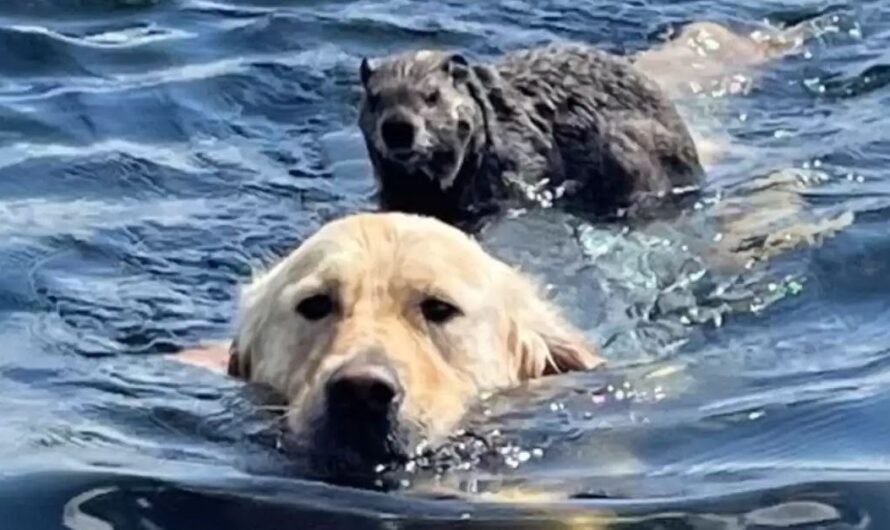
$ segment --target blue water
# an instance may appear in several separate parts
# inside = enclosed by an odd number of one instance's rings
[[[608,514],[617,528],[890,528],[890,135],[890,7],[883,1],[836,2],[600,1],[368,1],[33,0],[4,3],[0,10],[0,444],[0,521],[9,529],[374,528],[563,528],[578,514]],[[709,169],[708,194],[745,199],[744,183],[773,174],[811,177],[795,219],[809,224],[851,213],[854,221],[835,235],[734,273],[719,272],[697,254],[711,242],[712,205],[683,221],[632,232],[579,225],[555,213],[517,218],[486,236],[493,251],[543,276],[567,311],[603,348],[613,368],[605,375],[580,375],[491,397],[469,419],[501,456],[478,460],[462,453],[449,468],[406,471],[402,490],[387,493],[342,489],[300,478],[298,461],[275,450],[274,421],[256,406],[250,388],[168,360],[161,354],[229,335],[238,283],[330,218],[373,206],[371,173],[355,125],[359,58],[424,45],[460,47],[479,57],[558,39],[582,39],[622,53],[645,49],[669,26],[703,18],[736,25],[811,21],[818,30],[802,52],[766,65],[748,93],[729,97],[705,93],[682,102],[693,128],[728,140],[727,156]],[[571,498],[543,505],[509,506],[420,494],[425,479],[467,494],[516,488],[562,492]]]

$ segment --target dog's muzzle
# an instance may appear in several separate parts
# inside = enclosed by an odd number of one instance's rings
[[[382,363],[357,360],[346,364],[335,371],[330,377],[325,387],[327,411],[329,415],[362,423],[377,423],[383,421],[392,413],[396,412],[403,398],[403,390],[396,373],[389,367]]]
[[[404,391],[397,373],[384,362],[359,357],[336,369],[328,378],[324,386],[320,417],[313,434],[311,444],[312,457],[332,480],[372,476],[380,465],[388,465],[402,461],[405,456],[406,430],[399,420],[399,410],[404,398]]]

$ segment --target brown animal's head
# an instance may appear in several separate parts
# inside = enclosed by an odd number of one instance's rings
[[[476,242],[457,229],[431,218],[400,213],[364,213],[328,223],[285,258],[243,290],[237,338],[229,373],[273,386],[289,400],[288,426],[309,444],[314,457],[355,470],[368,469],[397,457],[422,439],[434,443],[453,431],[469,405],[483,392],[513,385],[523,380],[559,372],[593,368],[602,362],[593,347],[536,293],[531,284],[516,271],[487,254]]]
[[[411,52],[372,62],[365,58],[361,63],[360,76],[365,92],[360,111],[359,123],[379,178],[398,173],[406,178],[423,179],[427,182],[400,182],[402,186],[429,186],[440,194],[452,188],[464,164],[478,165],[479,159],[469,160],[481,150],[486,140],[485,112],[473,81],[474,71],[462,55],[439,51],[423,50]]]

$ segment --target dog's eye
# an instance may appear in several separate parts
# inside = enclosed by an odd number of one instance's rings
[[[438,89],[435,89],[425,94],[424,99],[427,104],[431,106],[437,104],[440,98],[440,93]]]
[[[334,311],[335,307],[334,301],[330,296],[323,294],[319,294],[305,298],[297,304],[296,309],[303,317],[309,320],[319,320],[327,316]]]
[[[433,323],[438,324],[443,323],[461,314],[461,312],[458,308],[451,304],[435,298],[428,298],[421,303],[421,310],[425,319]]]
[[[367,103],[370,108],[375,108],[379,104],[380,98],[379,94],[374,93],[370,92],[366,92],[366,99]]]

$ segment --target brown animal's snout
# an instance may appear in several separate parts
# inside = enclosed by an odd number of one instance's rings
[[[364,359],[356,359],[337,369],[329,378],[326,385],[326,393],[328,408],[349,411],[351,416],[357,416],[364,419],[383,418],[400,406],[403,396],[403,390],[397,375],[393,369],[381,362]]]
[[[414,124],[403,116],[393,116],[386,119],[381,126],[381,133],[383,141],[387,148],[394,151],[394,154],[408,156],[414,145],[416,132]]]

